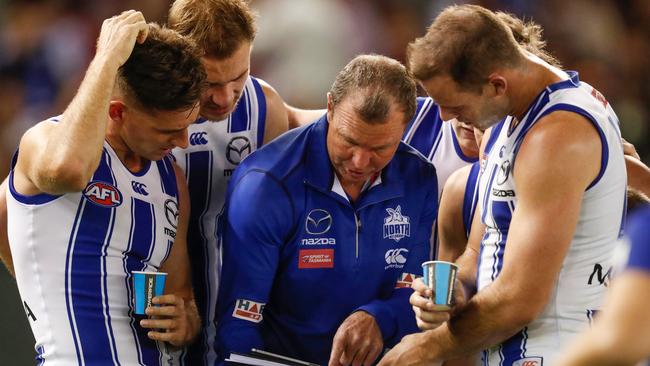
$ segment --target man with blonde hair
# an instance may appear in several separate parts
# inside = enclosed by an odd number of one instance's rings
[[[246,0],[177,0],[170,7],[168,23],[171,28],[195,41],[203,53],[202,62],[206,69],[208,86],[201,98],[199,119],[189,127],[189,146],[175,149],[172,154],[185,173],[190,192],[191,206],[188,243],[197,305],[202,319],[202,330],[195,343],[185,350],[185,361],[189,364],[213,365],[216,355],[214,351],[215,323],[215,308],[218,289],[221,258],[218,241],[217,222],[223,206],[227,184],[236,167],[251,153],[287,130],[289,126],[288,111],[292,121],[298,118],[315,119],[321,116],[321,112],[303,112],[286,106],[276,91],[262,80],[250,75],[250,55],[256,32],[255,17]]]

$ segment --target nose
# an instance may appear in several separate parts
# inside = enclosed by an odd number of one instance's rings
[[[212,102],[218,106],[223,108],[229,106],[234,98],[234,88],[230,84],[226,84],[228,85],[214,87],[210,90]]]
[[[178,147],[183,148],[183,149],[188,147],[188,132],[187,128],[184,129],[176,133],[172,136],[171,142],[174,146]]]
[[[372,153],[367,150],[362,148],[358,148],[353,152],[351,161],[352,167],[356,170],[366,170],[370,164]]]

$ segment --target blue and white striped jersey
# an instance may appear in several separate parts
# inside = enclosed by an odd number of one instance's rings
[[[451,124],[442,120],[439,115],[439,108],[431,98],[425,98],[419,97],[417,100],[417,108],[415,116],[409,123],[403,138],[403,141],[411,146],[432,162],[436,169],[438,182],[438,199],[440,199],[441,193],[445,183],[449,176],[455,171],[465,166],[478,161],[478,158],[467,157],[463,153],[461,149],[456,135]]]
[[[45,194],[25,196],[14,191],[12,171],[7,198],[8,216],[8,231],[18,287],[36,340],[36,348],[41,365],[162,365],[175,364],[172,353],[168,352],[164,343],[158,343],[146,337],[147,331],[139,326],[140,318],[133,315],[133,293],[131,271],[157,271],[170,253],[176,233],[178,206],[177,186],[171,158],[167,157],[160,161],[150,163],[138,173],[131,173],[121,162],[109,144],[105,142],[99,166],[83,191],[56,196]]]
[[[248,78],[239,102],[234,111],[227,119],[220,121],[208,121],[201,118],[189,127],[189,146],[185,149],[175,148],[172,153],[177,163],[185,173],[190,194],[191,208],[188,232],[188,248],[193,274],[192,278],[196,302],[203,324],[202,330],[196,341],[184,351],[184,360],[186,365],[212,365],[216,359],[214,344],[216,324],[215,311],[221,264],[221,258],[217,238],[217,222],[223,208],[227,185],[234,170],[243,159],[262,145],[264,136],[266,112],[266,100],[259,82],[253,77]]]
[[[567,340],[588,325],[594,312],[600,308],[605,289],[604,283],[594,279],[594,270],[610,268],[612,252],[622,229],[625,209],[626,191],[626,172],[621,143],[618,119],[606,100],[592,86],[579,81],[577,73],[569,72],[568,79],[548,86],[531,105],[522,121],[513,128],[513,117],[508,117],[493,128],[486,149],[487,158],[479,184],[479,204],[481,217],[487,228],[481,244],[478,280],[479,291],[492,283],[499,275],[502,268],[511,218],[517,207],[517,186],[512,173],[519,148],[525,136],[540,118],[555,111],[561,110],[576,113],[588,119],[598,131],[602,144],[602,163],[599,175],[584,192],[578,224],[550,299],[546,307],[537,319],[508,340],[485,351],[483,355],[485,365],[553,365],[556,354]]]

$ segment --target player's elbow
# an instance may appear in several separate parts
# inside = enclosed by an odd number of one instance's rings
[[[507,312],[510,328],[518,330],[528,325],[538,318],[545,308],[548,302],[548,297],[539,292],[531,291],[520,292],[512,291],[510,295],[505,298],[506,302],[502,308]]]
[[[77,192],[83,190],[92,176],[92,173],[89,174],[82,164],[71,161],[59,162],[52,160],[53,161],[42,163],[40,167],[35,167],[32,175],[34,185],[41,191],[50,194],[60,194],[70,192]]]

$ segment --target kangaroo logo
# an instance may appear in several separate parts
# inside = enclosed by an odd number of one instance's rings
[[[399,205],[394,209],[390,208],[386,208],[386,210],[389,215],[384,219],[383,232],[383,238],[386,239],[386,238],[394,240],[397,242],[405,237],[410,237],[410,221],[408,216],[402,215],[401,210],[401,206]]]

